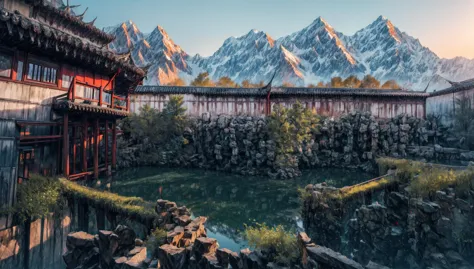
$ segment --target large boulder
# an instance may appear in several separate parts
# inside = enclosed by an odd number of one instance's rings
[[[162,269],[183,269],[187,268],[187,256],[186,249],[177,247],[172,245],[167,244],[161,246],[158,251],[158,259],[160,263]]]

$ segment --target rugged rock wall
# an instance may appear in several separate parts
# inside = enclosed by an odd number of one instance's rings
[[[399,268],[471,268],[474,264],[472,254],[474,250],[474,234],[472,230],[474,223],[474,212],[472,204],[474,194],[471,190],[461,199],[451,188],[444,191],[438,191],[435,196],[424,200],[412,198],[402,192],[391,192],[386,195],[386,205],[374,204],[367,206],[363,206],[357,210],[354,217],[349,223],[349,248],[353,249],[356,259],[360,262],[372,260],[391,266]]]
[[[319,133],[314,134],[312,138],[298,146],[296,157],[299,168],[336,167],[344,167],[359,168],[370,170],[375,168],[374,163],[375,156],[386,156],[422,158],[428,160],[443,160],[458,159],[469,160],[474,158],[473,152],[466,152],[452,147],[458,146],[456,138],[452,137],[448,129],[439,125],[435,119],[426,120],[404,115],[398,116],[389,120],[377,120],[368,113],[358,113],[354,112],[335,119],[326,119],[322,120]],[[196,121],[193,128],[183,135],[188,143],[182,147],[156,152],[160,157],[158,162],[152,163],[140,159],[141,147],[121,149],[118,160],[119,166],[123,167],[143,165],[156,165],[190,167],[196,167],[226,171],[246,175],[265,175],[281,178],[289,178],[299,175],[299,170],[281,166],[276,162],[277,146],[268,133],[266,118],[240,116],[232,117],[222,115],[213,119],[206,113]]]
[[[309,194],[304,203],[303,215],[306,229],[311,238],[320,244],[349,255],[362,264],[372,261],[395,268],[471,268],[474,264],[472,253],[474,249],[474,234],[471,229],[474,222],[474,188],[456,192],[451,188],[436,192],[434,196],[423,199],[410,197],[405,185],[388,185],[378,192],[369,192],[356,196],[349,201],[342,201],[338,198],[330,199],[327,198],[339,190],[321,185],[308,186],[306,190]]]

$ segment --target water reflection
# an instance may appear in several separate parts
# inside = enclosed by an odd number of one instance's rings
[[[169,169],[148,167],[123,170],[116,174],[110,181],[102,180],[101,187],[122,195],[142,197],[147,200],[153,201],[160,198],[159,188],[162,187],[162,198],[174,201],[181,205],[186,205],[196,217],[200,215],[209,217],[207,226],[209,236],[218,239],[221,246],[236,251],[247,246],[241,235],[244,225],[256,222],[272,225],[282,224],[289,229],[296,230],[301,226],[297,188],[299,186],[303,187],[310,183],[326,182],[331,185],[338,187],[349,185],[367,180],[373,175],[339,169],[322,169],[305,171],[302,177],[296,180],[288,181],[279,181],[256,177],[247,177],[216,172],[212,171]]]

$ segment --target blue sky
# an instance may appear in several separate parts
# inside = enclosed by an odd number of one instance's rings
[[[312,0],[138,0],[70,0],[71,4],[82,4],[75,12],[81,12],[86,7],[90,7],[85,20],[91,20],[97,16],[96,25],[100,28],[117,24],[127,20],[133,20],[142,32],[151,32],[157,25],[161,25],[169,34],[174,41],[190,54],[200,53],[205,56],[210,55],[221,46],[225,39],[231,36],[240,36],[253,29],[265,31],[275,39],[299,30],[308,25],[320,15],[338,31],[351,35],[372,22],[380,15],[386,16],[401,30],[419,39],[422,44],[428,47],[441,57],[450,58],[457,56],[474,58],[474,0],[332,0],[328,1]]]

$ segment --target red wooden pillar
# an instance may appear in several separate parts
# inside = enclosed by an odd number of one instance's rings
[[[99,119],[96,118],[94,121],[94,154],[94,178],[97,179],[98,179],[99,175],[99,127]]]
[[[88,133],[88,125],[87,118],[85,117],[83,118],[82,129],[83,133],[82,138],[82,168],[83,172],[87,172],[87,151]]]
[[[115,169],[116,169],[116,153],[117,139],[117,135],[116,124],[115,119],[114,122],[112,124],[112,168]]]
[[[69,175],[69,144],[68,127],[69,129],[68,123],[69,119],[68,118],[68,113],[66,112],[63,117],[63,172],[64,176],[68,177]]]
[[[106,172],[108,176],[108,165],[109,149],[109,144],[108,146],[109,139],[108,141],[109,135],[109,123],[106,119],[105,122],[105,132],[104,136],[105,150],[105,162]]]

